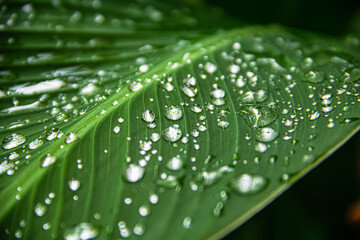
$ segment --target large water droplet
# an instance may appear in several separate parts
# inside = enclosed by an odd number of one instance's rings
[[[145,172],[145,169],[139,166],[134,164],[130,164],[125,170],[124,176],[126,181],[133,183],[140,181],[143,177]]]
[[[183,222],[183,226],[185,229],[189,229],[191,227],[192,219],[192,218],[188,216],[184,218]]]
[[[19,134],[14,133],[4,138],[2,142],[2,147],[5,149],[12,149],[21,145],[24,143],[25,143],[26,139],[25,137]]]
[[[162,137],[163,135],[164,140],[168,141],[169,142],[174,142],[178,141],[181,137],[182,136],[182,132],[178,125],[176,124],[174,125],[169,127],[163,130]]]
[[[244,117],[249,126],[254,128],[258,127],[262,127],[266,126],[270,124],[276,120],[277,116],[276,112],[272,108],[261,106],[244,106],[240,108],[239,113],[242,117]]]
[[[238,177],[234,178],[231,183],[232,186],[237,193],[243,195],[252,195],[260,192],[265,188],[267,184],[267,180],[263,177],[259,175],[245,174],[243,174]]]
[[[135,224],[133,231],[135,235],[142,236],[144,234],[145,230],[145,228],[143,224],[139,223]]]
[[[171,106],[167,108],[166,107],[165,114],[166,118],[170,120],[179,120],[182,116],[183,115],[182,111],[179,107],[175,106]]]
[[[75,226],[65,231],[64,236],[65,240],[84,240],[93,239],[97,237],[99,233],[99,227],[95,227],[93,224],[85,222],[78,224]]]
[[[214,63],[207,62],[204,67],[207,72],[211,74],[215,72],[217,69],[216,65],[212,64]]]

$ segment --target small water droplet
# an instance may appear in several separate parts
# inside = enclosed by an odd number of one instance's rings
[[[209,74],[213,74],[217,69],[216,65],[212,64],[214,63],[207,62],[204,67],[204,68]]]
[[[56,128],[52,128],[49,132],[48,130],[45,135],[46,135],[46,139],[49,141],[50,141],[56,138],[60,138],[64,135],[63,134],[60,130]]]
[[[124,176],[126,181],[133,183],[140,181],[143,177],[145,173],[145,169],[139,166],[134,164],[131,164],[126,168]]]
[[[323,81],[324,81],[325,77],[324,76],[324,72],[318,71],[308,71],[305,75],[303,80],[306,82],[315,83],[319,83]]]
[[[34,209],[34,213],[39,217],[41,217],[45,215],[47,211],[47,207],[46,205],[42,203],[38,203],[38,205],[37,203]]]
[[[69,187],[71,191],[77,191],[79,189],[80,185],[80,181],[76,180],[72,179],[74,180],[69,181]]]
[[[273,129],[269,127],[265,127],[258,130],[257,133],[256,137],[258,141],[263,142],[270,142],[277,138],[278,137],[278,133]]]
[[[256,194],[264,190],[267,184],[267,179],[259,175],[245,174],[243,174],[238,177],[234,178],[231,183],[232,186],[237,193],[241,195],[251,195]]]
[[[139,214],[144,217],[149,215],[150,214],[150,210],[149,206],[145,205],[142,205],[139,209]]]
[[[262,106],[244,106],[240,108],[239,114],[245,119],[249,126],[254,128],[259,127],[263,127],[268,125],[275,121],[277,119],[277,115],[275,111],[271,108]]]
[[[118,134],[120,131],[120,126],[116,126],[113,128],[113,132],[116,134]]]
[[[28,146],[30,150],[31,149],[32,150],[37,148],[44,144],[43,140],[39,139],[35,139],[31,141]]]
[[[184,163],[182,159],[181,159],[179,155],[177,156],[172,158],[168,161],[166,165],[168,169],[174,171],[178,171],[183,167]]]
[[[133,231],[135,235],[142,236],[144,234],[145,230],[145,228],[143,224],[139,223],[135,224]]]
[[[158,195],[154,194],[151,194],[149,200],[150,203],[153,204],[157,204],[159,200],[159,199]]]
[[[95,227],[93,224],[85,222],[81,222],[83,223],[80,223],[71,228],[67,229],[64,234],[64,236],[65,240],[84,240],[93,239],[97,237],[99,233],[99,227]]]
[[[21,145],[26,142],[26,138],[23,136],[19,134],[13,133],[15,134],[10,134],[10,135],[5,137],[2,142],[2,147],[7,150],[10,149],[12,149]]]
[[[150,110],[145,110],[142,114],[142,119],[146,122],[150,123],[154,122],[155,118],[155,113],[154,113]]]
[[[162,135],[164,139],[165,140],[169,142],[174,142],[178,141],[181,137],[182,136],[182,132],[178,125],[176,124],[174,125],[164,129]]]
[[[220,201],[215,205],[215,206],[213,210],[213,215],[217,217],[221,216],[223,211],[224,206],[224,202]]]
[[[165,117],[170,120],[180,120],[178,119],[182,118],[182,114],[183,115],[182,111],[179,107],[175,106],[171,106],[167,108],[166,107],[165,113]]]
[[[217,124],[217,126],[223,129],[225,129],[229,127],[230,125],[230,123],[226,121],[219,121]]]
[[[191,227],[192,219],[192,218],[188,216],[184,218],[183,222],[183,226],[185,229],[189,229]]]
[[[129,89],[131,92],[135,92],[141,89],[143,86],[140,82],[132,82],[131,84],[130,82]]]
[[[78,137],[73,133],[69,133],[70,134],[65,137],[65,143],[68,144],[69,144],[78,140]]]
[[[43,167],[44,168],[49,166],[53,164],[57,161],[57,157],[50,154],[48,154],[40,161],[41,167]]]

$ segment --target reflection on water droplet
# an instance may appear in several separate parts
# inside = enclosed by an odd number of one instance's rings
[[[152,123],[155,119],[155,113],[154,113],[150,110],[145,110],[142,114],[142,118],[145,122]]]
[[[84,240],[93,239],[97,237],[99,233],[99,227],[95,227],[93,224],[85,222],[81,222],[83,223],[78,224],[73,227],[68,229],[65,231],[64,236],[65,240]]]
[[[21,145],[26,142],[26,138],[23,136],[15,133],[5,137],[2,142],[2,147],[7,150],[10,149],[12,149]]]
[[[183,115],[182,111],[179,107],[175,106],[171,106],[167,108],[166,107],[165,114],[166,118],[170,120],[179,120],[182,116]]]
[[[57,157],[50,154],[48,154],[40,161],[41,167],[43,167],[44,168],[49,166],[53,164],[57,161]]]
[[[169,142],[174,142],[178,141],[181,137],[182,136],[182,132],[178,125],[176,124],[174,125],[169,127],[163,130],[162,137],[163,135],[164,140],[168,141]]]
[[[241,195],[251,195],[256,194],[260,192],[265,189],[268,180],[263,177],[259,175],[246,174],[242,174],[242,175],[233,179],[231,183],[232,186],[237,193]]]
[[[263,142],[270,142],[274,140],[274,139],[278,137],[278,133],[273,129],[269,127],[265,127],[258,130],[257,133],[256,137],[258,141]]]
[[[268,125],[275,121],[277,119],[277,115],[275,111],[271,108],[262,106],[244,106],[240,108],[239,113],[245,119],[249,126],[254,128],[259,127],[263,127]]]
[[[212,91],[211,90],[210,94],[212,98],[216,99],[220,98],[224,98],[225,96],[225,91],[222,89],[216,89]]]
[[[126,181],[133,183],[140,181],[143,177],[145,172],[145,169],[139,166],[134,164],[130,164],[125,170],[124,176]]]
[[[45,215],[47,211],[47,207],[46,205],[42,203],[38,203],[35,207],[34,209],[34,213],[39,217],[41,217]]]

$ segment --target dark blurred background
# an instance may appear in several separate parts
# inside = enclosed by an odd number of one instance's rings
[[[301,28],[332,35],[343,35],[349,32],[356,32],[360,33],[360,0],[252,0],[248,1],[234,0],[203,0],[213,5],[218,6],[225,10],[227,14],[229,14],[236,18],[251,24],[260,24],[277,23],[290,27]]]
[[[360,134],[358,133],[324,162],[298,182],[281,196],[243,225],[224,238],[224,240],[232,240],[236,239],[247,240],[351,240],[360,239]],[[264,24],[277,23],[288,27],[299,28],[334,36],[342,36],[348,34],[360,34],[360,0],[269,0],[236,1],[230,0],[204,0],[214,6],[218,6],[224,10],[226,14],[247,24]]]

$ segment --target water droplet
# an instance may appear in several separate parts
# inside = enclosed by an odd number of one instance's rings
[[[159,200],[159,199],[158,195],[154,194],[151,194],[149,200],[150,203],[153,204],[157,204]]]
[[[166,107],[165,114],[166,118],[170,120],[180,120],[178,119],[182,118],[182,114],[183,115],[182,111],[179,107],[175,106],[171,106],[167,108]]]
[[[71,228],[66,230],[64,234],[64,236],[65,240],[84,240],[93,239],[97,237],[99,233],[99,227],[95,227],[93,224],[85,222],[81,222],[83,223],[78,224]]]
[[[145,110],[142,114],[142,118],[145,122],[152,123],[155,119],[155,113],[154,113],[150,110]]]
[[[31,149],[32,150],[37,148],[44,144],[43,140],[39,139],[35,139],[31,141],[28,146],[30,150]]]
[[[42,203],[38,203],[38,205],[37,203],[34,209],[34,213],[39,217],[41,217],[45,215],[47,211],[47,207],[46,205]]]
[[[142,205],[139,209],[139,214],[144,217],[149,215],[150,214],[150,210],[149,206],[145,205]]]
[[[315,120],[319,118],[320,117],[320,113],[316,111],[313,111],[312,113],[308,115],[309,119],[311,120]]]
[[[225,165],[214,171],[203,171],[197,174],[194,179],[195,181],[199,186],[199,190],[203,190],[206,187],[208,187],[212,185],[221,179],[222,176],[227,173],[235,171],[234,170],[234,168],[229,166]]]
[[[217,124],[217,126],[223,129],[225,129],[229,127],[230,125],[230,123],[226,121],[219,121]]]
[[[46,135],[46,139],[49,141],[50,141],[56,138],[60,138],[64,135],[63,134],[60,130],[56,128],[52,128],[49,132],[48,130],[45,135]]]
[[[160,186],[168,188],[173,188],[181,186],[180,183],[181,183],[181,179],[178,177],[173,175],[161,174],[160,177],[160,179],[157,179],[156,183]]]
[[[149,70],[149,66],[145,64],[143,66],[142,64],[139,68],[139,72],[141,73],[144,73],[148,71]]]
[[[214,63],[207,62],[204,67],[207,72],[211,74],[215,72],[217,69],[216,65],[212,64]]]
[[[268,125],[275,121],[277,119],[277,115],[275,111],[271,108],[262,106],[244,106],[240,108],[239,114],[243,117],[244,117],[249,126],[254,128],[259,127],[263,127]]]
[[[42,168],[43,167],[44,168],[49,166],[53,164],[57,161],[57,157],[50,154],[48,154],[43,158],[42,159],[40,163]]]
[[[225,96],[225,91],[222,89],[216,89],[210,92],[211,97],[215,99],[220,98],[224,98]]]
[[[182,159],[181,159],[179,155],[177,156],[172,158],[168,161],[166,165],[168,169],[174,171],[178,171],[183,167],[184,163]]]
[[[128,238],[130,236],[130,232],[128,228],[127,228],[125,223],[124,221],[120,221],[119,223],[118,221],[118,226],[120,233],[121,237],[126,238]]]
[[[257,133],[256,137],[258,141],[263,142],[270,142],[274,140],[274,139],[278,137],[278,133],[273,129],[269,127],[265,127],[258,130]]]
[[[78,140],[78,137],[73,133],[69,133],[70,134],[65,137],[65,143],[68,144],[69,144]]]
[[[182,132],[178,125],[176,124],[174,125],[169,127],[165,129],[164,130],[162,134],[162,135],[164,139],[165,140],[169,142],[174,142],[178,141],[181,137],[182,136]]]
[[[118,134],[120,131],[120,126],[116,126],[113,128],[113,132],[116,134]]]
[[[142,236],[144,234],[145,230],[145,228],[143,224],[139,223],[135,224],[133,231],[135,235]]]
[[[267,179],[259,175],[245,174],[243,174],[238,177],[234,178],[231,182],[231,184],[234,189],[238,194],[243,195],[251,195],[256,194],[262,191],[266,187],[267,183]]]
[[[135,92],[141,89],[143,86],[140,82],[132,82],[131,84],[130,82],[129,89],[131,92]]]
[[[219,201],[215,206],[213,210],[213,215],[217,217],[221,216],[223,211],[224,203],[221,201]]]
[[[150,139],[152,140],[150,141],[157,142],[160,138],[160,134],[156,133],[152,133]]]
[[[184,218],[183,222],[183,226],[185,229],[189,229],[191,227],[192,219],[192,218],[188,216]]]
[[[133,183],[140,181],[143,177],[145,172],[145,169],[139,166],[134,164],[131,164],[126,168],[124,176],[126,181]]]
[[[354,117],[350,118],[346,118],[340,123],[345,124],[349,124],[354,122],[360,120],[360,118]]]
[[[79,189],[80,185],[80,181],[76,180],[72,180],[70,181],[69,182],[69,187],[71,191],[77,191]]]
[[[23,136],[15,133],[5,137],[2,142],[2,147],[7,150],[10,149],[12,149],[21,145],[26,142],[26,138]]]
[[[325,77],[324,76],[324,72],[318,71],[309,71],[305,74],[304,79],[305,82],[315,83],[319,83],[323,81],[324,81]]]
[[[259,143],[255,145],[255,151],[260,152],[258,153],[263,153],[267,151],[267,146],[263,143]]]

